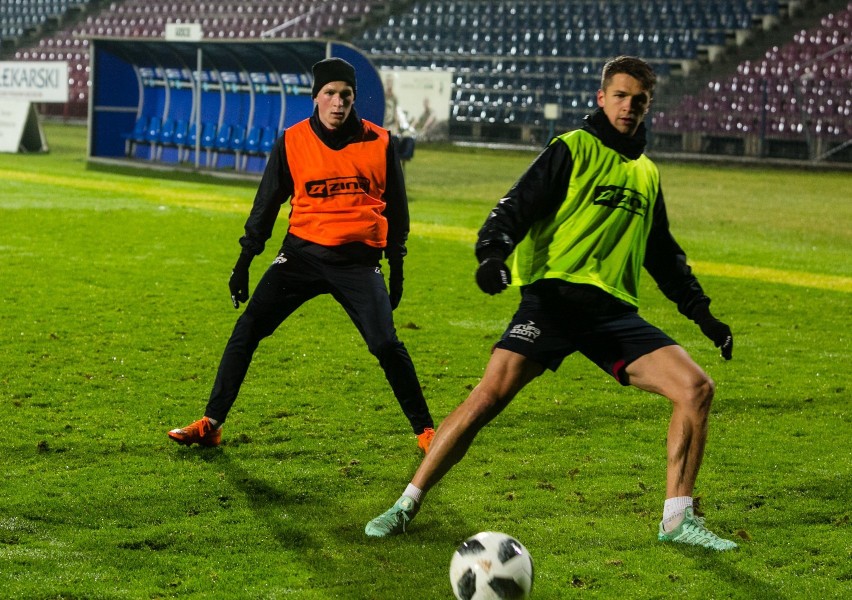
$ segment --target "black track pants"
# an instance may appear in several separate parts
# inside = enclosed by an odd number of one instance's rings
[[[224,351],[206,410],[205,415],[223,423],[235,401],[252,359],[253,354],[262,339],[272,334],[282,322],[304,303],[320,294],[329,293],[342,305],[364,339],[370,352],[377,357],[396,398],[416,434],[434,425],[412,361],[404,345],[397,337],[390,303],[382,274],[378,267],[355,264],[329,264],[314,257],[288,248],[287,256],[280,254],[261,279],[243,313],[238,319]],[[332,345],[336,340],[326,340]]]

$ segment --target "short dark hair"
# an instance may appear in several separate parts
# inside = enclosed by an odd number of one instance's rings
[[[653,68],[645,61],[637,57],[629,56],[618,56],[608,61],[603,67],[601,79],[601,89],[605,90],[608,86],[613,76],[617,74],[622,73],[629,75],[639,81],[643,88],[652,96],[653,96],[657,78]]]

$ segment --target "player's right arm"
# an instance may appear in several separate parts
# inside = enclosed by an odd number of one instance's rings
[[[294,193],[294,185],[287,161],[284,140],[284,134],[274,144],[257,191],[251,211],[245,225],[245,234],[240,240],[243,254],[248,254],[253,257],[262,253],[266,242],[272,235],[273,229],[281,207]]]
[[[541,152],[525,172],[491,211],[479,232],[475,249],[477,258],[482,261],[490,257],[496,257],[503,261],[511,254],[514,248],[525,236],[534,222],[554,212],[565,199],[573,163],[569,148],[566,144],[557,142],[551,144]]]
[[[293,195],[294,185],[285,154],[284,134],[274,144],[255,197],[252,209],[245,225],[245,234],[240,238],[241,252],[233,269],[229,281],[229,289],[232,303],[235,309],[239,308],[240,303],[248,301],[250,295],[249,286],[249,268],[253,258],[263,252],[266,241],[271,237],[276,219],[283,203]]]
[[[479,264],[476,274],[476,281],[482,291],[491,295],[501,293],[511,282],[511,273],[505,261],[515,247],[526,235],[533,223],[557,210],[566,197],[572,166],[572,157],[566,144],[556,142],[549,145],[535,160],[490,213],[479,232],[475,251]]]

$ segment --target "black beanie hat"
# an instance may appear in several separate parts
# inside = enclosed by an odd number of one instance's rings
[[[352,87],[353,91],[353,97],[357,92],[355,70],[353,66],[345,60],[338,58],[329,58],[318,62],[313,65],[312,69],[314,80],[312,88],[312,98],[316,98],[320,90],[327,84],[334,81],[344,81]]]

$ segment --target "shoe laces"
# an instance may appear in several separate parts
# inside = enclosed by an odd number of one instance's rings
[[[407,524],[412,520],[412,517],[408,514],[408,510],[402,506],[396,506],[397,510],[393,514],[395,518],[395,524],[397,523],[401,525],[403,533],[405,532]]]
[[[184,428],[184,432],[188,434],[195,432],[201,437],[205,437],[206,436],[215,429],[211,422],[205,417]]]
[[[690,544],[701,545],[706,545],[701,542],[717,547],[724,547],[733,543],[725,540],[706,528],[704,524],[705,522],[704,517],[693,516],[691,520],[683,523],[683,532],[678,537],[678,539]]]
[[[397,503],[389,510],[378,518],[377,519],[388,532],[392,532],[400,526],[403,533],[405,533],[407,524],[413,519],[408,513],[407,509]]]
[[[405,510],[402,509],[397,512],[398,521],[401,525],[403,533],[406,531],[406,527],[408,523],[412,520],[408,515]]]

